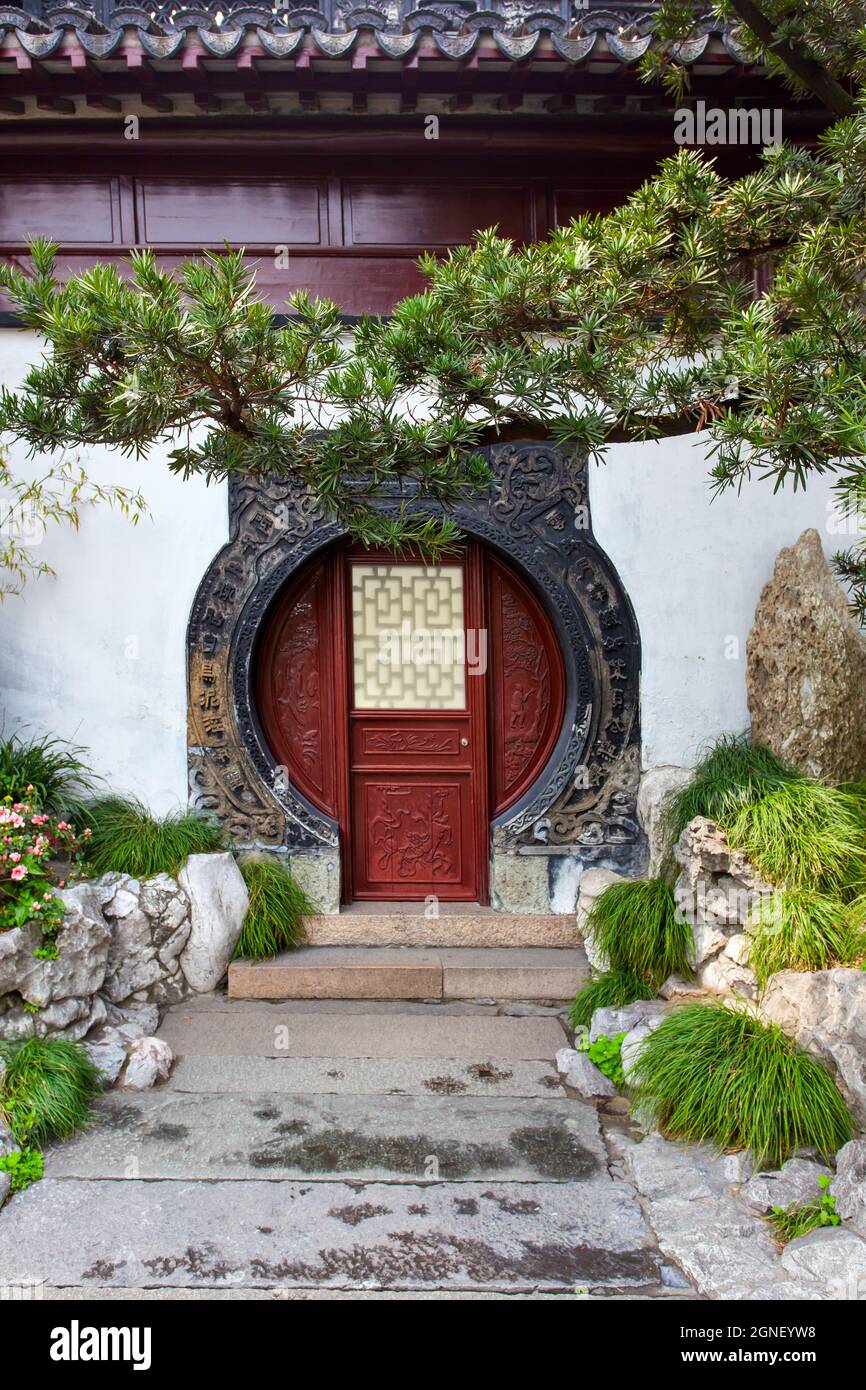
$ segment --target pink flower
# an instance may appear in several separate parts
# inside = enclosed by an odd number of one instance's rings
[[[14,863],[16,863],[20,860],[21,856],[18,851],[12,851],[9,855],[10,860]]]
[[[17,865],[11,872],[11,879],[14,881],[22,881],[27,875],[27,870],[25,866],[21,865]]]

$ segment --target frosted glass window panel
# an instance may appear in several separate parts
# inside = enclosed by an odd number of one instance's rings
[[[466,707],[463,567],[456,565],[433,566],[360,562],[351,564],[355,708],[362,709],[462,709]]]

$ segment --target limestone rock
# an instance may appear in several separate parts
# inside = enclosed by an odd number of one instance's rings
[[[43,1007],[56,1000],[95,994],[102,987],[107,965],[110,930],[102,915],[98,898],[88,883],[56,893],[64,902],[66,912],[56,938],[59,955],[55,960],[38,959],[33,952],[43,944],[41,930],[34,924],[0,934],[0,995],[17,992],[29,1003]]]
[[[160,1019],[160,1011],[156,1004],[149,1002],[145,1003],[131,1001],[123,1004],[108,1003],[107,1008],[107,1020],[109,1024],[115,1027],[128,1023],[133,1023],[139,1028],[138,1036],[154,1034],[158,1028]]]
[[[724,953],[712,959],[698,972],[698,982],[704,990],[721,995],[732,995],[740,998],[755,999],[758,993],[756,973],[746,965],[739,964]]]
[[[170,1073],[173,1057],[171,1050],[163,1040],[153,1037],[144,1037],[133,1042],[128,1052],[128,1061],[120,1082],[124,1089],[145,1090],[154,1086],[158,1080],[167,1080]]]
[[[116,888],[114,895],[104,904],[104,913],[112,928],[112,935],[104,991],[112,1002],[119,1002],[156,983],[162,973],[157,959],[151,923],[142,908],[140,900],[141,887],[137,880],[124,878]]]
[[[809,529],[777,557],[773,578],[763,589],[747,644],[747,691],[753,737],[812,776],[836,783],[866,775],[866,639],[849,613],[847,599],[828,567],[817,530]]]
[[[822,1193],[817,1180],[828,1172],[826,1167],[813,1160],[802,1158],[793,1158],[784,1163],[779,1171],[756,1173],[739,1191],[740,1200],[751,1209],[761,1214],[767,1213],[774,1205],[786,1208],[793,1204],[819,1197]]]
[[[660,1021],[668,1011],[668,1006],[665,1002],[657,1000],[641,1000],[622,1007],[607,1007],[598,1009],[593,1013],[590,1025],[590,1041],[594,1042],[602,1035],[612,1039],[622,1032],[628,1033],[639,1025],[656,1018]]]
[[[573,1061],[563,1076],[563,1083],[585,1098],[610,1098],[617,1094],[616,1086],[590,1059],[585,1053],[575,1052]]]
[[[836,1210],[840,1216],[866,1235],[866,1139],[858,1139],[848,1142],[836,1155],[836,1174],[831,1184],[831,1192],[836,1201]]]
[[[781,1255],[781,1265],[793,1276],[817,1281],[827,1289],[834,1298],[858,1300],[866,1298],[866,1241],[854,1231],[842,1226],[819,1228],[788,1243]]]
[[[665,814],[668,802],[672,794],[690,781],[692,774],[690,769],[673,765],[662,765],[650,769],[641,776],[637,801],[637,814],[639,822],[647,836],[650,857],[648,871],[649,876],[655,876],[662,866],[668,848],[665,833]]]
[[[727,935],[746,924],[758,899],[773,889],[763,880],[743,853],[730,848],[723,833],[713,821],[698,816],[685,828],[675,848],[675,858],[681,869],[675,888],[676,905],[694,928],[701,924],[710,931]]]
[[[838,968],[814,972],[780,972],[773,976],[759,1004],[760,1015],[766,1021],[776,1023],[802,1046],[824,1058],[837,1072],[840,1086],[860,1124],[866,1124],[866,971]]]
[[[98,1030],[85,1040],[84,1046],[100,1073],[104,1084],[110,1085],[116,1082],[127,1060],[127,1042],[116,1029],[107,1024]]]
[[[190,987],[198,993],[214,990],[225,974],[233,951],[239,937],[249,901],[246,886],[237,864],[230,853],[191,855],[180,873],[179,882],[191,903],[191,930],[186,944],[179,958],[182,971]]]
[[[645,1017],[628,1032],[622,1042],[621,1057],[623,1072],[626,1085],[634,1085],[634,1069],[641,1050],[647,1039],[656,1028],[664,1021],[665,1013],[661,1011]]]
[[[594,945],[592,934],[587,928],[587,918],[596,899],[612,884],[627,881],[626,877],[611,870],[599,868],[585,870],[581,878],[577,907],[577,927],[583,938],[588,961],[592,969],[604,972],[608,967],[608,961]]]
[[[5,1172],[0,1172],[0,1207],[1,1209],[8,1196],[11,1185],[11,1179],[9,1174]]]

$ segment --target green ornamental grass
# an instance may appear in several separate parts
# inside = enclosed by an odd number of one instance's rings
[[[37,800],[43,810],[67,816],[74,815],[84,796],[93,790],[94,780],[85,760],[87,750],[59,739],[47,737],[24,738],[20,730],[7,738],[0,733],[0,801],[9,794],[14,801]]]
[[[636,976],[657,988],[672,974],[688,975],[690,971],[691,929],[677,909],[672,886],[661,878],[614,883],[597,898],[588,916],[586,929],[592,933],[596,948],[607,960],[610,970]]]
[[[297,947],[305,939],[304,919],[314,911],[314,907],[285,864],[273,857],[248,859],[240,865],[249,895],[249,906],[234,954],[234,959],[268,959],[280,951]]]
[[[688,1005],[671,1013],[649,1036],[634,1062],[632,1078],[640,1112],[673,1138],[712,1144],[720,1150],[751,1150],[756,1166],[777,1167],[800,1148],[813,1149],[828,1159],[852,1136],[852,1123],[847,1107],[831,1076],[816,1059],[800,1049],[776,1025],[766,1025],[745,1010],[712,1003]]]
[[[772,974],[782,970],[815,971],[853,963],[862,951],[862,940],[853,928],[849,909],[837,899],[805,888],[793,888],[785,890],[779,889],[759,899],[752,912],[748,929],[750,940],[750,960],[762,989]]]
[[[639,976],[625,970],[612,970],[597,976],[586,984],[577,994],[571,1006],[570,1021],[573,1029],[584,1027],[590,1023],[593,1013],[598,1009],[608,1007],[620,1008],[639,1000],[648,1000],[656,997],[656,990]]]
[[[23,1147],[41,1146],[51,1140],[65,1138],[87,1122],[90,1112],[90,1101],[102,1089],[98,1071],[82,1044],[61,1039],[32,1038],[25,1041],[0,1043],[0,1058],[7,1066],[0,1081],[0,1110],[19,1144]]]
[[[689,783],[672,794],[667,804],[665,817],[668,836],[674,844],[687,826],[695,817],[707,817],[726,830],[742,808],[791,783],[803,780],[802,774],[762,745],[753,745],[748,734],[722,736],[710,747],[698,764]]]
[[[87,802],[77,824],[92,831],[84,849],[88,867],[96,877],[109,872],[127,873],[141,880],[162,873],[176,875],[190,854],[214,852],[225,848],[225,838],[221,828],[196,813],[179,811],[163,817],[154,817],[143,803],[131,798],[110,796]]]
[[[852,793],[803,779],[785,785],[752,805],[743,806],[726,831],[731,847],[742,850],[754,865],[771,883],[789,888],[808,889],[836,896],[850,896],[866,888],[866,842],[860,805]]]

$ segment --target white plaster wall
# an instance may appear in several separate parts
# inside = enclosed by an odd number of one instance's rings
[[[589,479],[591,512],[595,536],[615,564],[635,610],[642,640],[642,766],[694,763],[698,747],[718,734],[748,727],[745,674],[746,641],[762,587],[771,576],[776,554],[810,526],[818,530],[828,556],[851,542],[833,533],[832,483],[818,478],[796,494],[788,488],[773,495],[772,482],[753,479],[741,489],[712,497],[703,445],[688,439],[612,447],[604,464],[591,467]]]
[[[226,487],[176,479],[164,465],[165,453],[139,464],[101,449],[80,454],[91,478],[143,490],[151,512],[134,527],[119,514],[100,506],[84,509],[80,531],[53,528],[33,553],[53,566],[57,576],[29,580],[21,597],[8,597],[0,607],[0,719],[8,733],[22,723],[37,733],[52,733],[88,746],[94,768],[113,790],[138,794],[160,813],[186,802],[186,739],[185,646],[187,621],[196,588],[211,558],[228,537]],[[0,332],[0,380],[9,387],[19,382],[27,362],[39,359],[35,335],[4,328]],[[34,469],[25,449],[15,445],[5,451],[21,473]]]
[[[161,812],[186,799],[185,717],[185,631],[193,596],[208,563],[227,538],[227,488],[174,478],[156,455],[144,465],[94,450],[82,459],[95,479],[144,489],[152,514],[134,529],[119,515],[100,507],[85,512],[79,534],[54,529],[38,549],[58,575],[29,582],[22,598],[8,598],[0,608],[0,714],[8,731],[20,724],[81,742],[91,750],[93,765],[114,790],[138,794]],[[809,525],[818,528],[829,554],[841,545],[828,528],[830,486],[817,480],[805,494],[772,494],[771,484],[754,481],[742,491],[711,501],[703,449],[686,439],[658,444],[614,447],[605,465],[590,468],[590,494],[595,534],[618,569],[635,608],[643,645],[642,704],[644,765],[691,762],[699,745],[717,733],[746,727],[745,643],[761,587],[771,575],[775,554]],[[0,380],[11,387],[38,353],[35,337],[5,328],[0,331]],[[7,452],[25,468],[26,452],[16,446]]]

